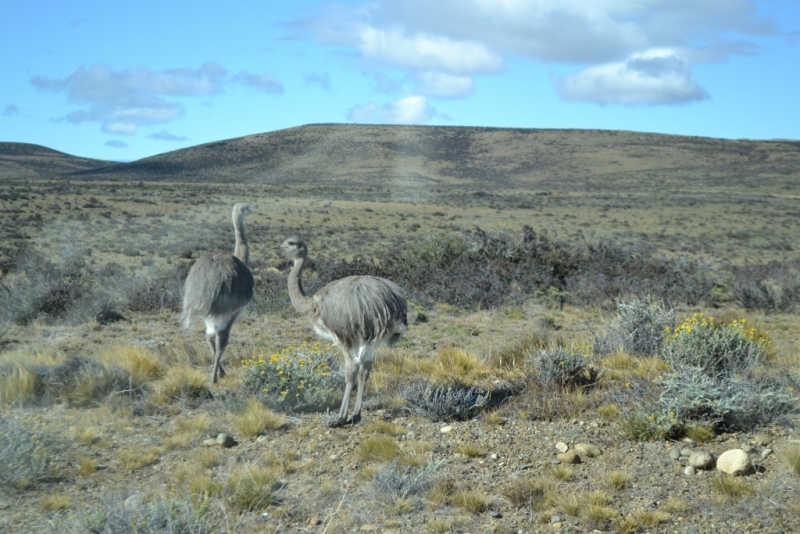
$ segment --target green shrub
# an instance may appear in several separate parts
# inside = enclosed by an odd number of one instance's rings
[[[318,411],[335,407],[341,402],[342,376],[338,365],[339,351],[332,345],[323,346],[319,343],[310,346],[305,343],[297,347],[288,347],[279,353],[268,356],[260,355],[242,361],[244,369],[244,386],[268,406],[288,411],[305,412]]]
[[[710,375],[723,374],[734,375],[748,372],[766,359],[766,351],[770,342],[759,335],[756,329],[746,329],[745,319],[725,324],[719,324],[711,317],[706,318],[702,313],[697,313],[687,319],[673,331],[668,331],[663,354],[666,361],[674,368],[685,366],[695,367]]]
[[[440,386],[425,382],[418,382],[404,389],[401,394],[411,411],[425,417],[434,422],[458,420],[466,420],[477,414],[486,404],[488,400],[488,394],[477,389],[458,385],[454,386]]]
[[[663,301],[648,296],[635,299],[618,302],[616,313],[609,326],[611,344],[619,346],[626,353],[633,356],[647,356],[660,354],[664,346],[668,329],[673,328],[675,319],[674,310],[665,308]]]

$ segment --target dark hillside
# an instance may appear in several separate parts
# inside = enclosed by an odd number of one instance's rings
[[[30,178],[51,178],[91,169],[95,169],[117,164],[114,162],[77,157],[34,144],[0,142],[0,179],[7,178],[21,179]]]

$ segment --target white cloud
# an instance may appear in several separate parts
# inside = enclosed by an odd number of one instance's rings
[[[361,123],[406,124],[423,124],[437,116],[437,112],[427,101],[423,96],[408,96],[386,104],[379,104],[372,102],[352,107],[348,113],[348,120]]]
[[[569,101],[585,101],[603,104],[623,104],[627,105],[644,104],[656,105],[661,104],[680,104],[709,98],[708,92],[699,85],[690,71],[688,62],[678,56],[673,51],[655,50],[642,54],[635,54],[623,62],[613,63],[588,68],[580,73],[553,79],[553,84],[561,97]]]
[[[307,85],[316,85],[325,90],[328,91],[330,90],[330,82],[331,84],[330,75],[326,72],[321,73],[304,73],[304,80]]]
[[[455,76],[443,73],[433,72],[423,72],[415,76],[417,84],[415,92],[427,96],[435,98],[461,98],[472,95],[475,89],[473,78],[466,76]]]
[[[558,65],[574,65],[586,69],[579,75],[560,79],[562,93],[580,99],[610,103],[648,102],[658,104],[693,100],[708,97],[690,72],[695,63],[725,60],[733,56],[759,53],[753,37],[779,34],[774,26],[760,15],[755,0],[477,0],[376,0],[350,9],[343,7],[332,8],[304,24],[320,41],[356,50],[362,62],[361,68],[377,79],[375,72],[402,70],[406,80],[417,81],[407,92],[432,98],[462,98],[473,94],[475,76],[501,73],[510,59]],[[658,66],[661,59],[646,59],[647,50],[672,49],[682,64]],[[446,76],[458,77],[459,86],[454,78],[445,84]]]
[[[174,141],[186,141],[190,139],[186,136],[180,136],[172,134],[163,129],[158,132],[155,132],[147,136],[148,138],[157,140]]]
[[[130,145],[122,141],[118,140],[110,140],[106,141],[105,146],[107,146],[117,148],[126,148]]]
[[[36,76],[31,79],[31,84],[41,91],[66,92],[68,101],[89,107],[68,114],[62,119],[72,123],[99,122],[104,132],[127,135],[135,133],[139,126],[144,125],[169,122],[183,115],[183,107],[179,102],[166,100],[163,96],[178,97],[212,96],[221,93],[225,70],[216,63],[206,62],[198,69],[174,69],[158,71],[142,68],[115,71],[105,64],[95,64],[88,68],[81,66],[71,75],[63,79],[58,79]]]
[[[279,79],[274,75],[270,74],[253,74],[246,71],[242,71],[234,77],[234,81],[250,87],[262,92],[272,94],[282,94],[284,90],[283,86]]]

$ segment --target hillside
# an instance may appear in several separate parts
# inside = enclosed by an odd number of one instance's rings
[[[761,189],[789,189],[800,176],[800,142],[731,140],[629,132],[590,130],[560,130],[328,124],[304,126],[205,144],[116,165],[46,153],[44,148],[24,159],[24,171],[39,177],[72,171],[71,177],[89,180],[219,182],[302,185],[319,184],[346,186],[371,185],[399,187],[455,184],[502,189],[534,186],[539,189],[617,190],[640,186],[683,187],[747,186],[756,181]],[[8,165],[21,165],[18,158],[0,160],[0,174],[9,176],[18,171]]]
[[[56,176],[67,175],[83,171],[105,167],[116,164],[114,162],[77,157],[41,146],[27,143],[20,143],[0,142],[0,179],[7,179],[52,178]]]

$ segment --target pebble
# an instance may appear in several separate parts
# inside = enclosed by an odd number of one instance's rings
[[[448,433],[452,431],[454,427],[451,425],[448,425],[440,427],[440,433]]]
[[[562,453],[563,453],[567,452],[569,448],[567,444],[563,442],[558,442],[555,446],[558,451]]]
[[[687,466],[684,470],[684,474],[687,476],[693,476],[697,473],[696,468],[690,465],[691,466]]]
[[[560,522],[555,522],[557,523],[552,523],[553,528],[558,529],[562,527],[562,523]]]
[[[771,437],[769,435],[763,434],[756,434],[753,441],[756,445],[763,446],[769,445],[772,441]]]
[[[678,460],[680,458],[681,454],[681,450],[677,447],[673,447],[670,451],[669,456],[670,454],[670,458],[674,460]]]
[[[583,457],[594,458],[599,456],[602,454],[602,450],[597,446],[592,444],[586,443],[579,443],[574,446],[576,452]]]
[[[231,435],[224,433],[219,433],[216,439],[216,442],[223,447],[228,448],[233,446],[237,443],[235,439]]]
[[[694,453],[690,456],[688,461],[691,467],[702,469],[707,469],[712,467],[714,462],[713,456],[709,453],[705,451],[700,451]]]
[[[751,466],[748,455],[743,449],[732,449],[721,454],[717,460],[717,469],[728,474],[735,475],[742,475],[748,472]]]
[[[688,448],[685,448],[681,449],[681,456],[690,457],[693,453],[694,452],[690,449]]]
[[[556,515],[557,516],[553,516],[550,520],[551,523],[557,523],[561,521],[561,520],[560,516]]]
[[[556,456],[557,460],[566,464],[577,464],[581,463],[581,459],[579,455],[574,451],[570,451],[561,453]]]
[[[771,453],[772,455],[773,450],[769,448],[766,448],[762,450],[761,454],[762,458],[767,458]]]
[[[742,450],[747,453],[748,453],[752,452],[753,448],[751,445],[747,444],[743,444],[741,447],[741,451]]]

